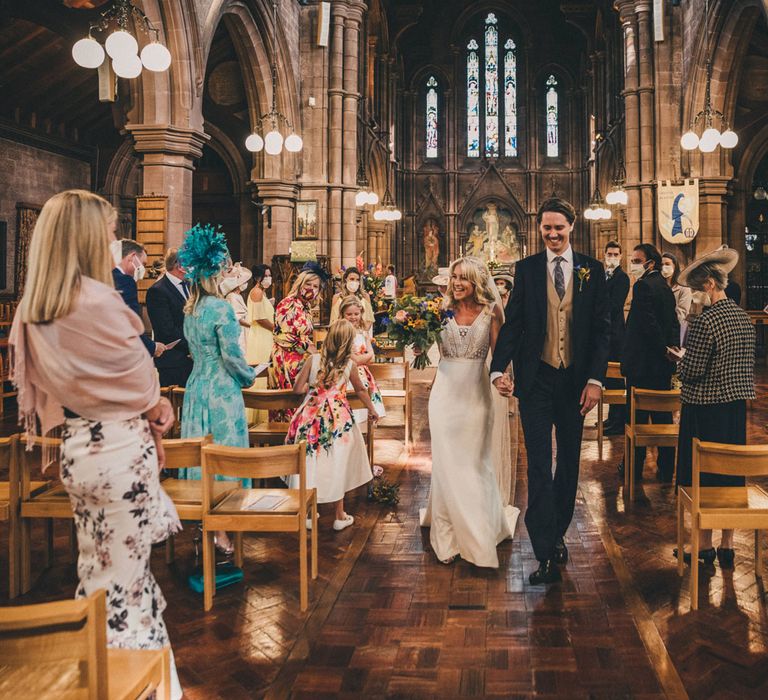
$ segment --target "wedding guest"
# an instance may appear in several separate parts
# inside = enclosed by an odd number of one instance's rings
[[[255,283],[247,298],[247,318],[250,324],[247,337],[246,348],[246,360],[251,365],[267,363],[270,357],[274,327],[275,311],[272,302],[268,296],[268,291],[272,283],[272,274],[268,265],[259,264],[252,268],[253,279]],[[247,408],[246,413],[249,424],[260,423],[268,420],[267,412]],[[253,387],[259,389],[267,389],[267,378],[265,374],[255,380]]]
[[[361,381],[368,391],[371,400],[375,407],[379,418],[383,418],[386,414],[381,393],[368,366],[375,359],[369,331],[363,319],[364,307],[359,298],[354,295],[349,295],[342,300],[339,310],[342,318],[350,322],[355,329],[352,358],[357,366]],[[367,426],[368,413],[366,409],[355,409],[353,413],[356,423],[360,426],[362,432]]]
[[[375,319],[370,297],[368,293],[361,288],[361,274],[356,267],[350,267],[344,271],[342,281],[342,290],[333,296],[330,318],[330,323],[332,324],[341,317],[339,310],[339,306],[343,298],[351,294],[357,296],[363,304],[364,310],[363,318],[368,327],[372,329]]]
[[[320,294],[323,285],[328,276],[318,263],[306,263],[294,282],[288,294],[276,307],[275,320],[268,381],[269,387],[275,389],[292,389],[295,380],[307,356],[316,353],[317,349],[313,341],[313,324],[311,314],[311,308]],[[290,421],[293,411],[272,411],[269,418],[274,421]]]
[[[673,253],[664,253],[662,256],[662,264],[661,273],[672,290],[675,298],[676,306],[675,308],[677,317],[681,330],[681,344],[685,335],[687,324],[687,319],[691,309],[692,299],[692,292],[690,288],[679,284],[679,277],[680,271],[678,259]]]
[[[107,646],[157,650],[170,644],[162,613],[167,604],[150,570],[151,546],[181,528],[175,510],[159,484],[159,469],[163,463],[161,438],[175,420],[169,401],[160,397],[158,377],[141,341],[143,325],[112,286],[109,240],[114,241],[115,212],[109,203],[97,195],[83,190],[70,190],[55,195],[44,204],[30,242],[26,287],[9,336],[13,359],[12,378],[18,390],[19,415],[31,438],[39,421],[43,437],[63,425],[60,476],[72,504],[79,551],[77,597],[87,597],[99,589],[106,589]],[[172,698],[180,698],[182,694],[171,653]],[[55,455],[44,448],[44,465],[49,465]]]
[[[620,362],[625,332],[625,322],[624,307],[629,291],[630,282],[628,276],[621,267],[622,247],[617,241],[610,241],[605,245],[604,256],[606,287],[606,291],[608,295],[610,314],[610,328],[609,361]],[[625,406],[620,404],[610,404],[607,418],[603,426],[605,435],[623,435],[626,417],[625,412]],[[606,389],[625,389],[625,381],[621,378],[606,378],[604,385]]]
[[[145,277],[147,257],[144,247],[136,241],[128,239],[121,239],[112,242],[110,246],[115,264],[112,273],[114,286],[130,309],[142,320],[142,314],[138,299],[138,293],[137,282]],[[165,347],[163,343],[153,341],[147,334],[143,333],[140,339],[151,356],[157,358],[163,354]]]
[[[179,340],[175,346],[167,348],[163,354],[154,360],[159,373],[161,386],[177,386],[184,387],[192,370],[192,361],[187,341],[184,335],[184,307],[189,296],[189,283],[184,279],[185,271],[178,261],[178,249],[169,247],[165,257],[165,274],[147,290],[146,303],[147,312],[152,326],[155,340],[169,345]]]
[[[331,325],[320,354],[315,354],[305,363],[296,378],[293,389],[296,394],[306,394],[304,401],[292,417],[285,444],[294,444],[303,440],[307,443],[306,471],[308,488],[316,488],[318,504],[331,503],[335,506],[333,530],[340,531],[353,524],[355,518],[344,511],[344,495],[369,481],[373,477],[363,437],[353,417],[346,395],[348,381],[373,417],[377,419],[376,409],[361,379],[353,358],[355,330],[348,321],[342,319]],[[289,488],[299,488],[298,475],[289,477]]]
[[[242,267],[240,263],[236,263],[231,269],[226,272],[220,284],[220,289],[222,294],[233,309],[240,329],[239,343],[244,356],[246,354],[248,329],[250,328],[247,305],[242,295],[247,290],[247,284],[252,274],[250,270]]]
[[[500,273],[493,276],[493,278],[500,295],[502,304],[502,309],[506,309],[514,284],[514,276],[504,273]]]
[[[746,312],[725,294],[729,273],[738,262],[738,252],[724,246],[692,263],[680,274],[680,283],[707,295],[710,304],[690,324],[683,356],[678,365],[679,376],[682,383],[681,396],[682,401],[677,466],[677,484],[690,487],[692,478],[692,442],[695,437],[702,441],[741,445],[746,444],[747,400],[755,398],[754,376],[755,330]],[[699,559],[711,565],[717,557],[722,568],[734,568],[733,530],[723,530],[719,548],[713,549],[712,530],[701,530]],[[742,477],[701,473],[701,487],[744,486]],[[686,561],[690,564],[690,553],[685,553]]]
[[[248,365],[239,342],[240,328],[231,305],[221,297],[220,286],[230,262],[224,234],[216,231],[213,226],[198,225],[186,232],[178,257],[190,282],[190,295],[185,307],[184,334],[188,341],[194,364],[185,392],[182,410],[181,438],[211,436],[215,444],[236,447],[249,447],[249,442],[242,388],[252,386],[256,371]],[[227,555],[234,550],[226,532],[216,532],[216,547]],[[201,467],[179,469],[179,478],[197,480],[201,479]],[[244,488],[250,487],[250,479],[242,479]],[[228,477],[219,476],[217,480],[234,480]]]
[[[432,284],[436,285],[440,294],[444,297],[446,296],[450,277],[450,269],[446,267],[438,268],[438,274],[431,279]]]
[[[398,282],[395,273],[395,267],[392,265],[388,265],[387,269],[388,273],[384,282],[384,296],[389,300],[394,300],[397,295]]]
[[[674,365],[667,357],[667,347],[674,347],[679,343],[680,329],[675,310],[675,299],[671,289],[659,272],[661,265],[661,255],[655,247],[649,244],[642,244],[635,247],[631,259],[630,272],[636,280],[633,289],[633,296],[627,322],[621,367],[627,383],[627,417],[631,415],[631,387],[656,390],[670,390]],[[659,447],[657,461],[657,479],[662,482],[671,482],[674,468],[674,447]],[[637,423],[672,424],[672,413],[637,411]],[[634,477],[637,482],[642,480],[646,448],[637,447],[634,456]],[[618,466],[619,475],[624,476],[624,460]]]
[[[531,585],[550,584],[561,580],[559,565],[568,562],[568,551],[564,538],[573,516],[577,490],[584,416],[600,401],[609,348],[609,313],[603,266],[596,260],[573,250],[570,240],[576,218],[575,209],[568,201],[553,197],[540,204],[536,219],[545,250],[516,263],[515,284],[505,322],[499,334],[491,366],[491,379],[499,393],[509,395],[513,389],[511,379],[502,374],[511,360],[515,371],[514,394],[518,397],[528,459],[528,503],[525,520],[539,566],[528,578]],[[558,458],[553,461],[552,438],[554,426]]]

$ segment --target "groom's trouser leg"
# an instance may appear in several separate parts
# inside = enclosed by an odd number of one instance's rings
[[[554,394],[554,419],[557,450],[554,483],[554,495],[557,520],[557,537],[563,537],[570,524],[573,516],[578,483],[582,437],[584,418],[580,412],[579,398],[582,390],[575,386],[573,368],[558,371]]]
[[[522,423],[527,454],[528,500],[525,518],[526,525],[536,558],[541,562],[554,557],[556,540],[558,535],[552,472],[552,430],[554,418],[554,392],[555,382],[558,371],[542,362],[533,386],[528,394],[519,401],[520,418]]]

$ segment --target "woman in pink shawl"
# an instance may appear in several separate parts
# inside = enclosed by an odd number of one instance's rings
[[[31,239],[26,287],[11,330],[12,378],[18,390],[19,412],[29,435],[37,432],[38,421],[43,435],[62,426],[61,478],[71,500],[78,540],[78,597],[88,596],[100,587],[106,590],[108,646],[154,650],[170,644],[162,613],[166,603],[150,569],[151,546],[181,527],[175,509],[159,485],[159,469],[163,461],[161,437],[174,422],[170,403],[161,397],[155,368],[141,341],[142,325],[112,286],[109,244],[114,238],[115,214],[110,204],[97,195],[76,189],[57,194],[44,205]],[[181,690],[172,660],[172,697],[181,698]]]

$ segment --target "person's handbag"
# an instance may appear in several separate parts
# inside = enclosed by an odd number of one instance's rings
[[[224,562],[216,566],[215,577],[215,589],[219,590],[239,582],[244,578],[243,570],[228,562]],[[199,594],[204,593],[204,588],[203,575],[202,571],[196,571],[188,576],[188,585],[190,589]]]

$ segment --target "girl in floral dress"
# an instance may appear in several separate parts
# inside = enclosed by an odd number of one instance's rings
[[[313,324],[310,311],[311,307],[319,295],[324,281],[325,272],[315,263],[307,263],[297,277],[289,293],[277,306],[275,313],[275,322],[269,372],[269,387],[273,389],[292,389],[296,378],[307,356],[317,352],[313,339]],[[284,411],[270,411],[269,417],[271,421],[289,422],[294,411]]]
[[[368,366],[374,359],[374,354],[370,338],[370,329],[363,318],[364,306],[357,296],[351,295],[346,297],[341,301],[339,309],[341,317],[350,322],[356,330],[354,341],[352,358],[357,365],[360,378],[368,392],[379,418],[383,418],[386,414],[381,393]],[[367,426],[368,413],[366,409],[355,409],[353,413],[355,421],[362,429]]]
[[[341,531],[354,523],[354,517],[344,512],[344,494],[372,480],[371,469],[362,435],[353,417],[346,395],[348,381],[374,417],[378,417],[367,390],[361,380],[352,356],[354,348],[355,330],[347,320],[339,320],[331,326],[320,355],[315,354],[304,365],[296,378],[294,393],[307,393],[304,401],[294,413],[286,439],[286,444],[294,444],[304,440],[307,445],[307,487],[317,489],[318,503],[333,503],[335,507],[334,530]],[[292,475],[289,479],[289,488],[298,488],[298,476]]]

